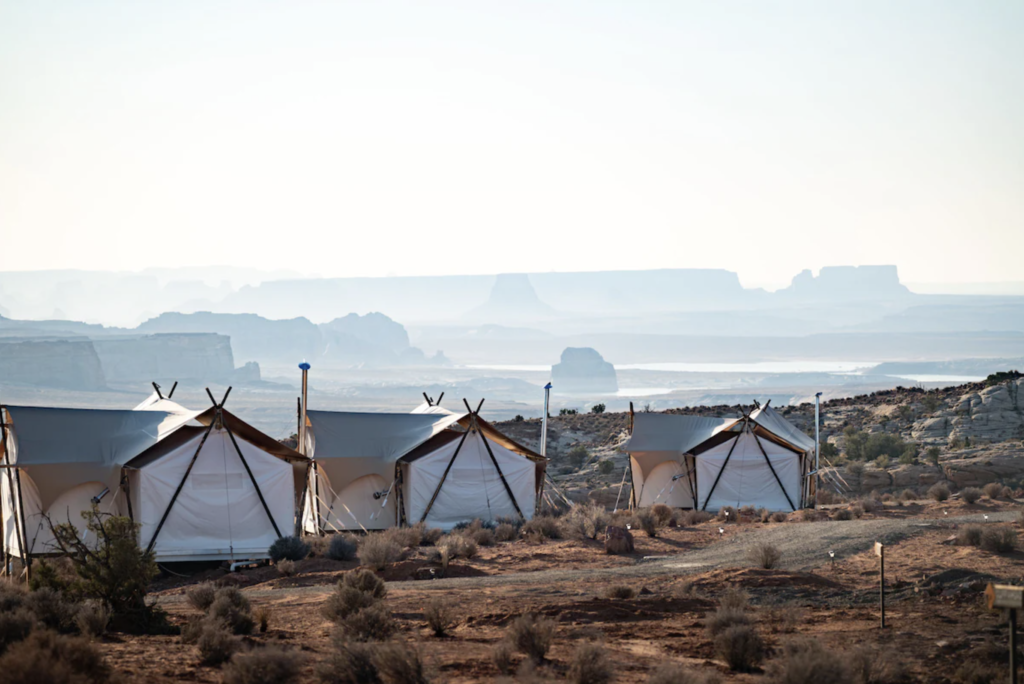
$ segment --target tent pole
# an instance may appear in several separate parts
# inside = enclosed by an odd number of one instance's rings
[[[258,484],[246,460],[243,455],[231,430],[227,422],[222,419],[222,423],[254,487],[261,503],[275,531],[279,538],[283,536],[273,516]]]
[[[184,486],[197,459],[204,445],[216,422],[212,421],[204,434],[180,482],[167,506],[147,547],[147,553],[152,552],[159,534],[175,502]]]
[[[772,473],[783,492],[789,504],[794,512],[797,510],[792,501],[789,495],[777,474],[763,446],[755,433],[751,432]]]
[[[702,511],[706,511],[707,504],[716,488],[719,481],[729,461],[742,433],[741,433],[735,437],[733,443],[721,468],[701,508]]]
[[[464,433],[437,486],[419,522],[424,522],[432,507],[442,487],[453,464],[467,438],[474,428],[471,428]]]
[[[314,509],[314,518],[318,536],[323,533],[324,529],[321,520],[321,498],[319,488],[319,473],[318,464],[314,461],[312,465],[313,471],[315,504]]]
[[[8,553],[6,535],[6,529],[2,491],[2,487],[0,487],[0,560],[2,560],[3,567],[0,571],[0,576],[6,575],[9,565]],[[0,404],[0,453],[6,457],[6,423],[4,417],[4,409]],[[6,468],[4,470],[10,470]]]
[[[17,493],[19,513],[21,520],[21,528],[22,538],[26,541],[23,547],[24,551],[23,561],[25,565],[26,580],[31,581],[31,554],[27,546],[27,525],[25,517],[20,476],[20,468],[16,468],[14,474]]]
[[[401,468],[400,464],[396,460],[395,467],[395,475],[394,475],[396,490],[396,500],[397,514],[396,518],[398,522],[399,527],[407,526],[407,522],[404,510],[403,487]]]
[[[526,520],[504,475],[489,445],[486,435],[481,431],[480,434],[486,449],[497,471],[506,491],[512,502],[515,509],[522,519]]]
[[[691,498],[694,505],[693,507],[696,508],[697,499],[696,476],[696,463],[694,458],[693,468],[691,469],[688,464],[686,454],[683,454],[683,465],[687,472],[687,481],[691,489]]]
[[[19,553],[22,562],[26,562],[27,535],[23,521],[19,524],[19,519],[18,508],[15,504],[15,482],[11,472],[12,468],[13,469],[16,476],[20,469],[15,465],[13,468],[9,467],[5,468],[8,481],[8,487],[12,508],[11,513],[12,513]],[[7,429],[6,422],[4,422],[3,436],[5,441],[4,444],[4,458],[8,466],[12,466],[10,455],[6,441]],[[19,496],[18,502],[20,505],[20,481],[17,489]],[[0,406],[0,417],[5,409]]]
[[[134,523],[134,518],[131,500],[130,491],[126,469],[122,468],[120,485],[125,494],[128,514],[130,520]]]
[[[629,510],[632,510],[638,507],[639,501],[637,500],[634,480],[633,465],[634,460],[631,454],[629,456],[629,481],[631,486],[630,495]]]
[[[311,463],[307,463],[304,476],[302,492],[299,498],[296,514],[295,536],[302,536],[304,532],[304,508],[309,487],[309,482],[312,465]]]
[[[547,464],[546,462],[542,464],[536,464],[536,468],[544,467],[543,469],[539,485],[537,488],[537,502],[536,500],[534,515],[539,515],[543,504],[544,489],[546,482],[546,470]]]

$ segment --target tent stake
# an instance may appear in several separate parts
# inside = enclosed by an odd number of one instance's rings
[[[180,482],[167,506],[147,547],[147,553],[152,552],[159,534],[175,502],[184,486],[195,463],[204,445],[215,424],[215,420],[210,425],[204,434]]]
[[[794,512],[797,510],[775,470],[766,452],[756,434],[752,432],[752,434],[772,473],[780,487],[789,504]]]

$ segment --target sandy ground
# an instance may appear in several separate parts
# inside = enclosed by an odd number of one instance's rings
[[[999,615],[984,608],[981,591],[987,581],[1024,583],[1024,553],[999,555],[949,543],[959,524],[1016,525],[1018,505],[985,501],[977,504],[917,502],[901,507],[891,505],[860,520],[799,523],[745,523],[722,525],[714,521],[685,529],[666,528],[657,539],[637,535],[637,553],[631,556],[607,556],[599,542],[557,541],[536,544],[520,541],[485,548],[471,561],[454,564],[445,579],[431,573],[425,549],[386,571],[390,591],[385,603],[402,625],[398,638],[415,644],[437,678],[452,682],[488,681],[500,677],[490,653],[514,618],[528,611],[549,616],[559,623],[553,649],[537,674],[544,679],[564,677],[575,646],[585,640],[602,641],[615,667],[615,682],[643,682],[654,667],[669,660],[721,673],[728,681],[759,681],[764,674],[732,674],[716,658],[702,623],[717,606],[717,596],[733,585],[748,590],[759,629],[771,648],[798,635],[810,635],[839,652],[861,645],[892,651],[908,664],[918,681],[946,682],[964,659],[1005,659],[1006,628]],[[246,639],[253,643],[280,643],[304,653],[304,678],[311,679],[314,664],[331,650],[331,626],[318,611],[340,574],[357,565],[313,558],[300,563],[295,577],[280,577],[272,567],[230,574],[214,569],[189,578],[162,577],[153,595],[178,622],[194,612],[183,599],[187,585],[208,578],[240,584],[255,606],[269,605],[273,612],[269,632]],[[177,637],[111,635],[101,644],[114,666],[132,681],[221,681],[220,669],[200,666],[195,646],[182,645]],[[433,637],[426,626],[422,610],[428,600],[439,595],[457,609],[459,624],[448,638]],[[871,548],[877,539],[887,544],[887,629],[879,629],[877,558]],[[755,569],[746,557],[751,545],[768,541],[784,552],[780,570]],[[631,600],[602,598],[613,585],[629,585],[640,593]],[[827,555],[830,549],[837,553],[834,566]]]

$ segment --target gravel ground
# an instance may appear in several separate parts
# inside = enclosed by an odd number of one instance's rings
[[[748,566],[747,552],[757,542],[771,543],[784,553],[779,567],[798,571],[821,565],[828,557],[828,551],[833,550],[840,559],[869,550],[876,540],[888,544],[934,529],[950,528],[958,524],[984,521],[980,514],[938,518],[878,519],[805,523],[790,523],[767,526],[750,526],[740,534],[727,534],[724,539],[704,548],[671,556],[647,558],[632,566],[609,568],[549,570],[468,578],[456,578],[410,583],[418,590],[437,590],[520,585],[527,591],[529,586],[559,584],[568,587],[576,581],[606,579],[610,581],[632,578],[696,574],[722,567]],[[247,590],[249,596],[313,595],[330,593],[333,586],[312,586],[306,587]],[[1016,519],[1015,512],[989,514],[990,522],[1007,522]],[[160,603],[171,604],[184,600],[184,596],[167,596],[160,599]],[[398,591],[402,588],[400,584],[392,587]]]

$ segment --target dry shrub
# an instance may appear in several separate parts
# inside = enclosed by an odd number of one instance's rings
[[[10,645],[21,641],[28,637],[36,623],[35,616],[27,609],[23,607],[19,607],[12,609],[0,609],[0,655],[2,655]]]
[[[27,638],[10,645],[0,659],[0,668],[5,684],[106,684],[110,681],[112,673],[99,650],[85,639],[60,635],[50,630],[32,632]]]
[[[483,527],[476,530],[469,531],[464,535],[479,546],[487,547],[494,546],[495,542],[495,532],[488,528]]]
[[[542,541],[548,539],[560,539],[561,537],[558,520],[550,515],[540,515],[533,518],[525,523],[522,528],[522,533],[524,537],[532,541]]]
[[[212,582],[205,582],[189,588],[186,592],[186,599],[190,606],[196,610],[205,613],[212,604],[216,596],[217,588]]]
[[[633,553],[634,549],[634,542],[633,537],[629,530],[623,527],[610,526],[606,528],[605,550],[606,554],[615,555],[619,555]]]
[[[223,684],[288,684],[299,681],[301,664],[301,660],[295,652],[274,646],[270,646],[243,653],[237,653],[223,669]]]
[[[210,619],[222,623],[235,634],[244,635],[251,634],[255,624],[251,614],[251,606],[247,598],[235,587],[223,587],[217,590],[215,599],[209,609],[207,614]]]
[[[683,512],[683,520],[687,526],[690,526],[706,522],[714,518],[712,514],[702,510],[691,510]]]
[[[381,684],[381,680],[375,661],[375,653],[376,645],[350,641],[343,639],[335,639],[335,648],[326,658],[318,663],[314,670],[315,679],[322,684]]]
[[[357,557],[358,551],[358,544],[356,540],[353,536],[345,534],[336,534],[331,537],[329,544],[325,553],[326,557],[332,560],[345,562],[353,560]]]
[[[425,525],[419,524],[410,527],[398,527],[390,528],[375,535],[383,537],[391,541],[400,549],[408,548],[413,549],[418,548],[421,542]]]
[[[674,509],[669,505],[661,503],[655,503],[650,509],[657,522],[660,527],[665,527],[672,521],[674,514]]]
[[[314,537],[306,537],[307,542],[310,546],[310,557],[327,557],[330,541],[333,537],[316,536]]]
[[[200,654],[201,663],[207,665],[219,665],[229,660],[238,649],[240,643],[237,637],[233,636],[226,625],[212,620],[206,620],[202,624],[196,643]]]
[[[839,509],[834,511],[832,516],[832,520],[837,521],[847,521],[852,520],[853,516],[852,512],[848,509]]]
[[[70,633],[76,631],[75,618],[78,611],[78,605],[68,599],[66,595],[49,587],[42,587],[27,594],[24,599],[24,606],[32,612],[36,618],[45,627],[63,633]]]
[[[790,633],[794,632],[799,624],[803,621],[804,615],[803,609],[797,604],[793,602],[779,603],[781,604],[768,605],[763,609],[766,621],[774,632]]]
[[[566,538],[580,540],[594,540],[607,528],[609,517],[604,508],[592,502],[575,504],[559,521],[561,535]]]
[[[828,515],[823,512],[805,508],[790,513],[786,518],[787,522],[815,522],[821,520],[827,519]]]
[[[864,508],[859,504],[851,504],[849,507],[849,511],[854,518],[858,519],[862,518],[865,512]]]
[[[983,532],[980,545],[984,550],[995,553],[1002,554],[1011,553],[1016,550],[1017,544],[1017,532],[1011,528],[1000,528],[996,529],[990,528]]]
[[[327,619],[333,622],[339,622],[357,612],[373,605],[376,601],[372,594],[367,593],[351,586],[347,586],[340,582],[335,590],[327,599],[321,608],[322,615]]]
[[[709,638],[714,638],[732,627],[740,625],[747,626],[751,624],[751,619],[748,613],[742,609],[721,607],[705,618],[705,629],[706,633]]]
[[[431,528],[424,531],[422,537],[422,543],[425,545],[435,545],[444,535],[443,529],[435,528]]]
[[[982,526],[977,525],[966,525],[959,528],[957,535],[957,544],[963,546],[980,546],[983,532]]]
[[[636,591],[633,587],[626,585],[614,585],[607,588],[603,593],[605,598],[612,599],[633,599],[636,595]]]
[[[311,552],[311,546],[300,537],[290,536],[278,538],[269,548],[268,553],[271,560],[276,563],[282,560],[300,561],[306,558]]]
[[[409,644],[395,643],[387,643],[375,647],[374,662],[379,672],[381,681],[385,684],[429,684],[430,680],[427,675],[426,668],[417,650]]]
[[[524,614],[512,622],[508,631],[508,637],[511,643],[535,663],[539,663],[543,661],[553,641],[556,625],[553,620],[531,614]]]
[[[386,597],[388,592],[386,582],[374,573],[365,569],[357,569],[344,574],[339,582],[340,585],[351,587],[356,589],[364,593],[370,594],[374,599],[382,599]]]
[[[612,681],[614,669],[605,654],[606,649],[603,645],[592,643],[583,643],[576,648],[571,659],[568,674],[568,680],[574,684],[607,684]]]
[[[974,487],[966,487],[961,492],[961,497],[964,502],[968,504],[973,504],[982,498],[982,490]]]
[[[192,645],[196,644],[204,626],[206,621],[205,616],[199,616],[194,615],[186,617],[186,622],[180,627],[180,642],[187,645]]]
[[[881,496],[881,501],[884,502],[890,502],[894,500],[894,499],[893,495],[889,493],[886,493]]]
[[[453,533],[444,537],[437,543],[437,547],[441,553],[449,559],[462,558],[469,559],[475,556],[478,551],[478,546],[476,541],[472,538],[463,534]]]
[[[391,637],[397,630],[397,625],[391,614],[379,602],[357,611],[338,621],[338,625],[345,636],[356,641],[384,641]]]
[[[909,673],[903,660],[891,649],[862,646],[847,654],[846,663],[854,681],[858,684],[901,684],[909,680]]]
[[[268,606],[260,606],[254,611],[253,615],[254,619],[257,624],[260,633],[266,633],[269,627],[269,623],[272,616],[272,609]]]
[[[962,663],[955,672],[952,680],[958,684],[995,684],[1003,680],[1005,673],[1003,668],[998,668],[992,665],[975,660],[970,660]]]
[[[1012,500],[1014,497],[1014,493],[1013,489],[1008,486],[1003,486],[1000,492],[1001,498],[1008,500]]]
[[[750,672],[758,666],[764,657],[765,651],[764,642],[754,627],[750,625],[737,624],[729,627],[715,637],[714,643],[715,651],[727,664],[731,670],[741,672]]]
[[[997,499],[1001,495],[1003,487],[999,482],[990,482],[985,485],[982,490],[985,496],[991,499]]]
[[[749,607],[750,597],[748,593],[742,589],[737,587],[728,587],[719,597],[719,607],[740,610],[745,610]]]
[[[391,538],[382,533],[368,535],[358,549],[358,558],[362,564],[378,570],[383,570],[389,565],[398,561],[401,556],[402,547]]]
[[[865,497],[858,502],[859,506],[863,509],[864,512],[871,513],[876,512],[880,505],[879,502],[875,499],[871,497]]]
[[[938,502],[943,502],[949,499],[950,495],[950,490],[948,486],[942,483],[939,483],[932,486],[927,492],[928,497]]]
[[[772,513],[770,517],[771,522],[779,523],[786,522],[789,516],[784,512],[778,511]]]
[[[717,672],[704,672],[684,667],[674,663],[667,663],[658,667],[647,680],[647,684],[720,684],[721,678]]]
[[[761,542],[754,545],[748,552],[748,558],[758,567],[765,569],[772,569],[776,568],[783,554],[777,547],[769,543]]]
[[[455,612],[448,601],[438,597],[430,600],[425,607],[424,614],[427,624],[433,632],[435,636],[442,637],[448,634],[451,629],[457,625],[458,621]]]
[[[795,639],[784,643],[777,658],[767,664],[766,668],[768,684],[820,684],[824,682],[831,684],[854,684],[854,680],[846,663],[832,651],[827,650],[819,641],[810,639]]]
[[[917,493],[910,489],[905,489],[899,494],[899,499],[904,502],[908,502],[917,499],[918,497]]]
[[[718,522],[727,522],[734,523],[739,521],[739,515],[737,509],[731,506],[722,506],[718,512],[716,518]]]
[[[282,560],[275,564],[275,566],[280,576],[285,577],[290,577],[294,575],[296,570],[296,565],[294,561],[286,560]]]
[[[499,542],[510,542],[515,540],[518,536],[519,530],[513,525],[506,523],[500,523],[495,531],[495,539]]]
[[[494,647],[492,651],[492,659],[500,674],[508,675],[512,673],[514,669],[514,646],[507,640],[500,640]]]
[[[95,638],[103,635],[106,631],[110,618],[110,611],[103,602],[95,600],[90,600],[85,602],[79,607],[75,616],[75,623],[78,629],[83,635]]]
[[[636,510],[636,518],[641,529],[645,532],[647,536],[653,538],[657,537],[659,528],[658,520],[650,510],[646,508]]]

